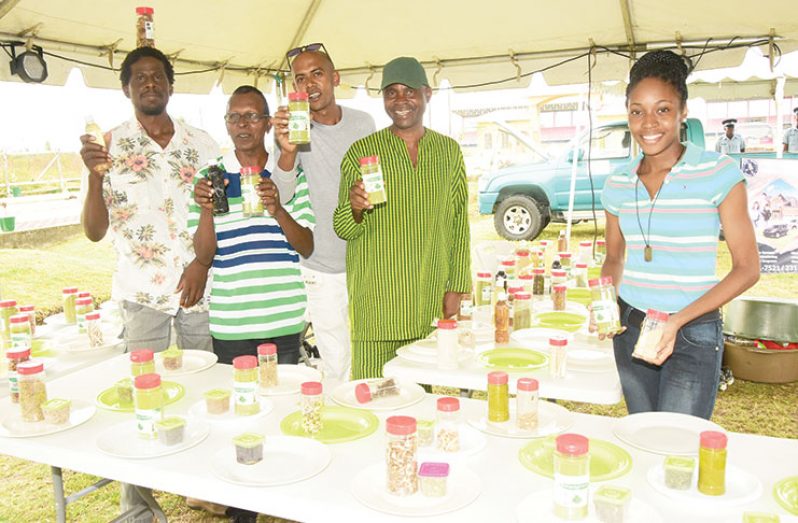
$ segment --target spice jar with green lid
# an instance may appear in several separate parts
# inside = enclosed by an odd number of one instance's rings
[[[232,438],[236,449],[236,459],[239,464],[248,465],[252,465],[260,462],[263,458],[263,449],[264,435],[253,433],[245,433]]]
[[[155,371],[154,355],[152,350],[148,349],[139,349],[132,351],[130,354],[131,368],[131,373],[134,377],[140,375],[154,373]]]
[[[77,322],[75,306],[78,293],[78,287],[65,287],[62,291],[64,313],[65,323],[69,325],[73,325]]]
[[[587,518],[588,514],[589,478],[589,439],[579,434],[562,434],[556,438],[556,446],[554,454],[554,485],[553,489],[554,513],[557,517],[568,520],[579,520]]]
[[[153,439],[157,438],[157,431],[154,423],[162,418],[163,399],[163,395],[161,383],[161,378],[158,374],[150,373],[137,376],[134,380],[134,407],[137,429],[139,436],[146,439]]]
[[[246,355],[233,358],[233,382],[234,404],[234,411],[236,415],[245,416],[257,414],[260,410],[260,404],[257,398],[258,374],[258,361],[256,357],[251,355]]]

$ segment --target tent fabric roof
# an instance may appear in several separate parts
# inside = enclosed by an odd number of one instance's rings
[[[254,83],[271,90],[271,72],[285,69],[284,52],[301,43],[324,42],[342,75],[343,97],[348,87],[366,84],[373,89],[378,85],[381,65],[398,55],[415,56],[425,64],[430,80],[448,79],[455,88],[472,89],[526,87],[532,72],[551,67],[543,73],[548,84],[579,83],[588,81],[588,65],[592,59],[591,81],[624,80],[630,64],[628,49],[633,46],[638,54],[653,47],[673,46],[679,37],[688,56],[708,50],[698,61],[698,69],[736,66],[742,62],[746,47],[716,51],[714,46],[724,42],[739,45],[758,40],[765,43],[772,30],[783,53],[798,48],[798,17],[793,16],[795,0],[766,0],[736,4],[731,8],[684,0],[575,0],[566,3],[519,0],[423,0],[407,0],[397,5],[371,0],[228,0],[224,1],[148,0],[154,10],[156,45],[168,55],[176,55],[176,91],[207,93],[218,80],[227,93],[241,83]],[[34,33],[33,43],[50,53],[101,66],[109,67],[109,47],[116,50],[112,65],[118,68],[124,54],[135,47],[135,6],[148,2],[124,0],[109,2],[85,0],[0,0],[0,41],[25,40]],[[118,72],[82,65],[85,82],[91,87],[119,87]],[[49,83],[63,85],[74,64],[48,55]],[[5,66],[0,67],[0,80],[16,80]],[[591,56],[586,54],[592,47],[597,52]]]

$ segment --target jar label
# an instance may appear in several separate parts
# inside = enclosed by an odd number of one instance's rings
[[[31,348],[31,336],[27,333],[11,333],[11,348],[16,349],[23,350]]]
[[[588,502],[589,478],[589,474],[579,475],[568,475],[555,472],[554,477],[554,486],[553,495],[555,506],[564,509],[576,509],[587,508]]]
[[[492,290],[489,286],[485,286],[482,290],[482,303],[485,304],[490,304],[492,297]]]
[[[288,123],[289,132],[294,133],[305,133],[309,131],[310,125],[310,119],[308,111],[290,111],[289,116],[289,125]]]
[[[142,437],[151,438],[156,438],[157,434],[155,426],[155,422],[161,418],[161,409],[135,409],[135,415],[137,426],[137,430]]]
[[[473,312],[473,304],[472,300],[468,299],[462,299],[460,305],[460,316],[470,317]]]
[[[16,371],[9,371],[8,373],[9,391],[12,395],[19,392],[18,377]]]
[[[145,21],[144,24],[144,30],[146,39],[154,39],[154,23],[149,21]]]
[[[384,185],[382,172],[379,170],[374,173],[366,174],[362,175],[362,179],[365,187],[366,192],[371,193],[382,191],[384,189]]]
[[[235,404],[239,406],[245,406],[254,405],[256,402],[256,393],[257,381],[252,381],[244,382],[234,381],[233,384]]]
[[[241,183],[242,199],[242,212],[245,217],[252,216],[263,215],[263,204],[257,192],[256,185],[249,183]]]
[[[612,323],[616,320],[617,306],[614,302],[609,300],[592,301],[592,309],[596,324],[603,324]]]

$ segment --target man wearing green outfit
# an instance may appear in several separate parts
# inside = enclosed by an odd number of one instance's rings
[[[393,122],[391,126],[354,142],[343,158],[338,206],[334,214],[334,230],[347,244],[346,261],[353,350],[353,379],[381,376],[383,365],[395,356],[397,348],[429,335],[434,317],[452,317],[458,311],[461,293],[471,292],[470,261],[470,238],[467,209],[467,182],[462,152],[455,140],[423,127],[423,114],[432,94],[424,69],[415,58],[399,57],[384,66],[381,87],[386,112]],[[360,158],[379,156],[387,194],[387,202],[375,205],[369,203],[360,172]]]

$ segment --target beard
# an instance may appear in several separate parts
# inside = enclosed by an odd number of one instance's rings
[[[139,108],[140,112],[148,116],[158,116],[164,113],[166,109],[166,103],[152,106],[146,106]]]

